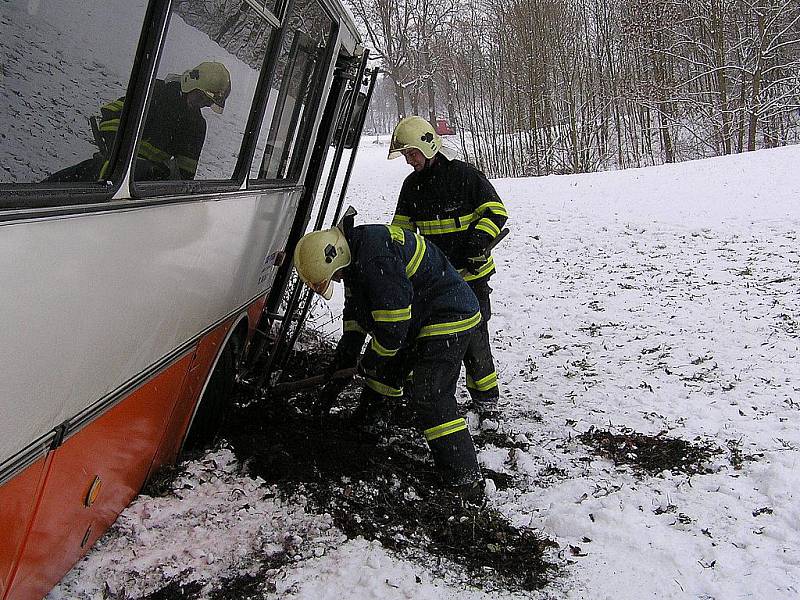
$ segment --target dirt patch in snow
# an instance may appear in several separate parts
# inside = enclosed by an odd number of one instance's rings
[[[172,581],[164,587],[157,591],[143,598],[142,600],[193,600],[199,597],[203,587],[201,583],[197,582],[181,583],[176,581]]]
[[[681,439],[668,437],[662,433],[657,435],[647,435],[626,429],[617,434],[592,427],[586,432],[580,435],[578,439],[599,454],[611,459],[615,465],[629,465],[639,472],[655,475],[666,470],[674,473],[697,474],[710,473],[709,462],[723,451],[711,444],[698,442],[692,443]]]
[[[463,502],[459,496],[441,485],[421,436],[412,426],[413,414],[407,405],[400,403],[387,430],[366,432],[352,426],[351,414],[357,402],[360,387],[354,384],[344,391],[335,410],[323,420],[310,414],[315,398],[314,392],[287,397],[271,397],[255,403],[245,398],[227,425],[225,437],[249,473],[279,487],[287,496],[303,494],[318,511],[331,514],[335,523],[347,536],[379,541],[387,548],[424,563],[429,568],[444,572],[460,569],[469,574],[471,582],[478,587],[513,590],[541,589],[556,568],[544,555],[555,544],[531,530],[513,528],[501,514],[489,506],[476,506]],[[314,350],[296,353],[291,379],[313,374],[328,351]],[[495,434],[475,443],[512,447],[514,441]],[[500,490],[512,484],[498,473],[486,472]]]
[[[254,574],[242,574],[236,577],[226,578],[216,582],[214,588],[209,590],[201,582],[194,582],[182,583],[173,581],[157,591],[141,598],[140,600],[199,600],[204,597],[210,600],[261,600],[266,592],[270,593],[275,591],[275,584],[271,577],[275,572],[265,567],[260,571]],[[125,600],[126,596],[119,600]],[[288,557],[285,562],[289,562]]]

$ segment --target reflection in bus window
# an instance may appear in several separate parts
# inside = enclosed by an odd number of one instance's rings
[[[138,147],[134,179],[139,180],[169,180],[194,179],[206,135],[207,125],[201,109],[211,107],[215,113],[222,114],[231,89],[230,73],[221,62],[204,62],[178,76],[169,76],[164,80],[158,79],[155,83],[148,115]],[[108,118],[101,123],[101,131],[114,126],[114,113],[109,110]]]
[[[95,181],[113,141],[113,136],[102,142],[99,135],[93,135],[90,119],[97,116],[100,106],[112,99],[124,96],[147,4],[146,0],[59,0],[59,2],[0,2],[0,104],[4,107],[0,111],[0,184],[27,184],[39,182],[70,165],[84,167],[72,169],[70,181],[87,182]]]
[[[274,29],[246,2],[227,0],[213,2],[190,0],[175,3],[141,140],[137,149],[137,163],[133,178],[140,181],[188,179],[221,180],[233,178],[259,74]],[[210,106],[217,114],[204,116],[200,110]]]
[[[315,113],[316,107],[311,105],[316,85],[323,73],[326,48],[330,42],[333,27],[331,19],[316,0],[296,0],[293,13],[289,18],[289,25],[271,86],[267,110],[259,141],[257,156],[262,156],[257,177],[261,179],[296,179],[302,166],[302,159],[310,130],[310,119]]]

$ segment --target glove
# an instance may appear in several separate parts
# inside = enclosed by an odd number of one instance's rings
[[[477,272],[480,267],[487,262],[487,258],[484,254],[487,246],[491,241],[486,233],[479,231],[475,228],[475,222],[470,227],[469,234],[462,247],[463,259],[467,266],[466,267],[468,271],[473,273]]]
[[[354,372],[337,376],[335,376],[336,372],[353,367],[342,364],[342,356],[337,354],[334,360],[325,368],[323,372],[326,382],[320,390],[318,400],[314,408],[316,413],[321,417],[326,416],[334,405],[340,394],[355,376]]]
[[[340,369],[336,361],[332,361],[324,371],[326,382],[321,388],[313,410],[318,416],[323,417],[327,415],[334,404],[342,390],[346,387],[352,377],[342,377],[334,378],[334,373]]]
[[[464,257],[466,260],[483,255],[485,247],[486,246],[474,230],[470,236],[464,243],[463,248]]]
[[[488,262],[488,258],[483,255],[467,258],[467,265],[466,269],[469,273],[474,274],[478,274],[482,266]]]
[[[347,384],[345,378],[332,380],[325,384],[320,391],[318,400],[314,407],[314,411],[321,419],[328,415],[331,409],[336,402],[340,393]]]

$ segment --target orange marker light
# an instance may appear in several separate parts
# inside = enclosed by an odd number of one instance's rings
[[[102,486],[102,482],[99,476],[95,476],[94,480],[93,480],[85,499],[84,503],[86,507],[91,507],[94,503],[99,495]]]

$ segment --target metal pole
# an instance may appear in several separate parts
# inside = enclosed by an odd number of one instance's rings
[[[356,143],[352,151],[345,177],[342,186],[339,199],[335,213],[333,223],[338,221],[344,203],[346,192],[352,172],[360,143]],[[367,110],[376,84],[376,79],[380,71],[377,67],[372,70],[367,95],[365,99],[365,106],[360,118],[356,135],[356,139],[360,141],[366,117]]]
[[[379,69],[375,67],[372,71],[363,111],[359,118],[355,135],[356,143],[350,155],[348,166],[331,226],[337,223],[341,214],[347,189],[354,165],[365,120],[367,111],[376,82]],[[285,356],[290,353],[297,341],[309,312],[314,292],[308,291],[300,317],[287,348]],[[359,70],[359,75],[354,85],[351,109],[354,105],[361,86],[361,81],[364,74],[364,68]],[[347,127],[343,127],[341,142],[347,138]],[[365,67],[368,50],[364,51],[365,56],[361,66]],[[345,123],[350,123],[351,113]],[[328,181],[333,182],[335,178]],[[322,220],[318,218],[318,222]]]
[[[310,308],[312,292],[308,291],[292,336],[287,343],[280,343],[286,339],[300,300],[301,294],[305,287],[298,279],[292,291],[279,332],[277,340],[256,383],[256,388],[261,388],[276,366],[282,368],[286,359],[291,352],[297,340]],[[338,141],[319,211],[313,230],[319,230],[323,223],[330,199],[346,141],[347,127],[354,112],[361,80],[365,72],[369,51],[365,49],[362,55],[349,104],[347,110],[341,137]]]

